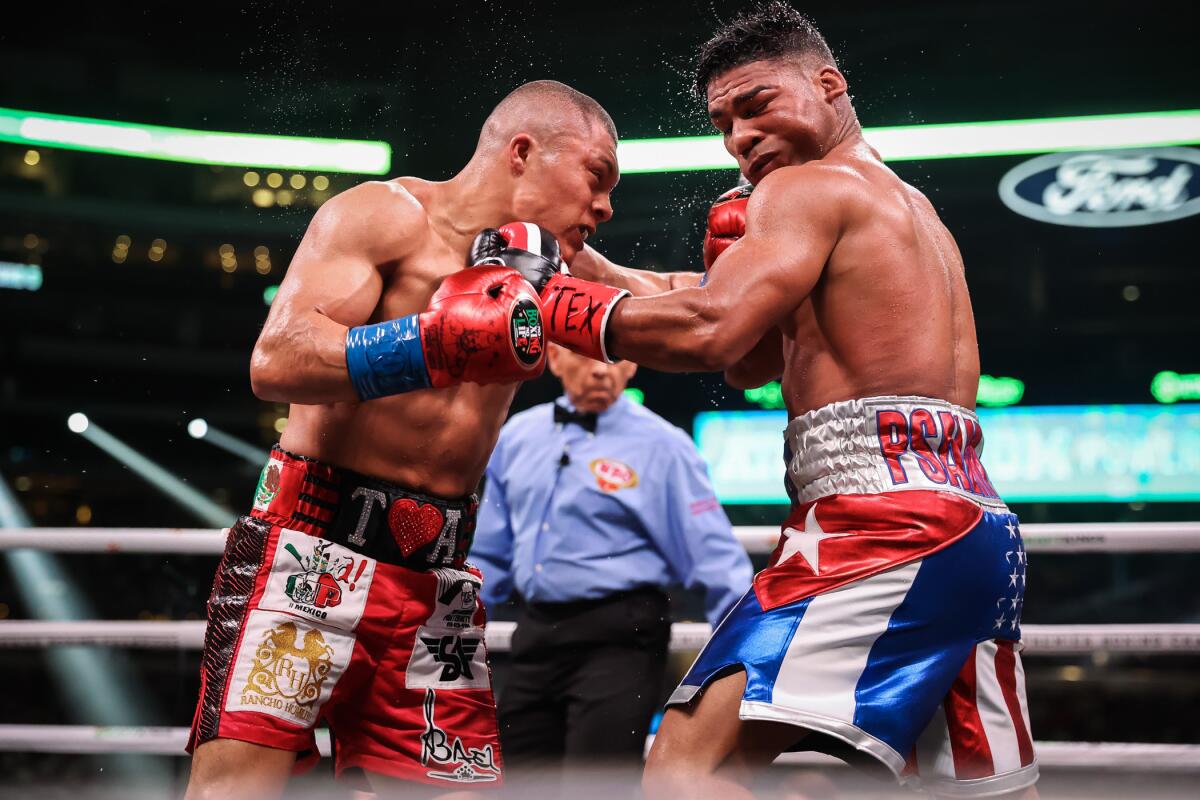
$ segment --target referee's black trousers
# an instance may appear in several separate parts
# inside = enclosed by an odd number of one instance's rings
[[[646,587],[600,599],[563,603],[528,603],[519,618],[512,643],[510,671],[497,703],[502,752],[508,777],[518,779],[540,768],[639,767],[650,722],[662,699],[670,631],[669,602],[662,590]]]

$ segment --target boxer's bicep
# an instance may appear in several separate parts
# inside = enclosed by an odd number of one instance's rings
[[[669,292],[655,297],[632,297],[617,304],[609,324],[610,353],[653,368],[670,371],[725,371],[738,362],[813,291],[841,232],[841,192],[836,175],[803,167],[785,167],[768,176],[757,188],[748,206],[747,234],[722,253],[718,268],[710,270],[708,284]]]
[[[415,248],[424,229],[424,213],[408,194],[394,184],[367,183],[348,191],[328,202],[315,215],[292,261],[268,318],[268,327],[278,308],[279,315],[310,314],[323,316],[346,328],[368,322],[378,303],[384,287],[383,270],[400,261]]]
[[[775,292],[763,297],[764,303],[773,300],[791,310],[807,297],[816,285],[839,237],[842,225],[839,178],[826,170],[809,167],[790,167],[773,172],[757,188],[747,207],[747,227],[745,235],[727,250],[738,253],[730,280],[741,278],[747,284],[767,283]]]
[[[712,277],[703,290],[707,295],[705,316],[712,330],[708,340],[722,370],[728,369],[742,359],[810,293],[820,274],[820,268],[799,261],[778,242],[745,238],[728,248],[722,256],[721,269],[711,271]]]
[[[617,304],[609,323],[610,353],[652,368],[669,371],[725,371],[742,359],[812,288],[798,283],[799,269],[780,244],[761,238],[757,241],[744,238],[729,247],[721,256],[720,268],[711,270],[707,285],[684,288],[651,297],[630,297]]]
[[[273,302],[251,360],[251,379],[257,396],[283,402],[320,402],[355,398],[347,376],[344,351],[347,329],[370,321],[383,292],[383,266],[401,259],[411,249],[424,226],[385,184],[365,184],[330,201],[314,216]]]

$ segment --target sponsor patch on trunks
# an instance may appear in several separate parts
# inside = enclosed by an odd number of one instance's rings
[[[437,578],[437,592],[435,607],[426,624],[430,627],[460,630],[473,627],[473,619],[478,607],[478,598],[482,583],[481,577],[467,571],[444,568],[433,570]]]
[[[409,689],[454,689],[487,688],[491,685],[484,643],[484,629],[480,627],[454,631],[423,626],[417,629],[413,650],[406,672],[405,686]]]
[[[481,748],[466,746],[458,736],[452,737],[436,723],[436,690],[426,689],[424,707],[425,729],[421,736],[421,764],[425,767],[436,767],[425,774],[429,777],[451,781],[467,783],[496,781],[501,773],[496,764],[492,745],[488,744]]]
[[[376,562],[330,541],[283,528],[279,535],[271,570],[259,607],[289,613],[345,630],[353,630],[362,618]]]
[[[354,637],[310,625],[287,615],[255,610],[249,614],[244,635],[232,671],[225,711],[252,711],[268,714],[306,728],[312,727],[350,660],[353,649]]]
[[[270,458],[261,473],[256,489],[253,505],[254,510],[266,512],[279,491],[281,484],[281,475],[283,463],[275,458]]]

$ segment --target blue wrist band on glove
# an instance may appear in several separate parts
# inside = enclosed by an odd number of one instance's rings
[[[381,323],[356,327],[349,330],[346,339],[346,362],[350,378],[360,398],[365,400],[427,388],[431,386],[421,342],[418,315],[414,314],[405,317],[386,321]]]

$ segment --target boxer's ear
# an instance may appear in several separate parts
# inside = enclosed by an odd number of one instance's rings
[[[512,137],[509,142],[506,151],[508,165],[513,174],[518,176],[524,174],[528,167],[530,155],[534,145],[533,139],[529,134],[519,133]]]
[[[818,81],[823,91],[826,102],[830,102],[848,92],[848,86],[845,78],[839,70],[826,64],[818,71]]]

